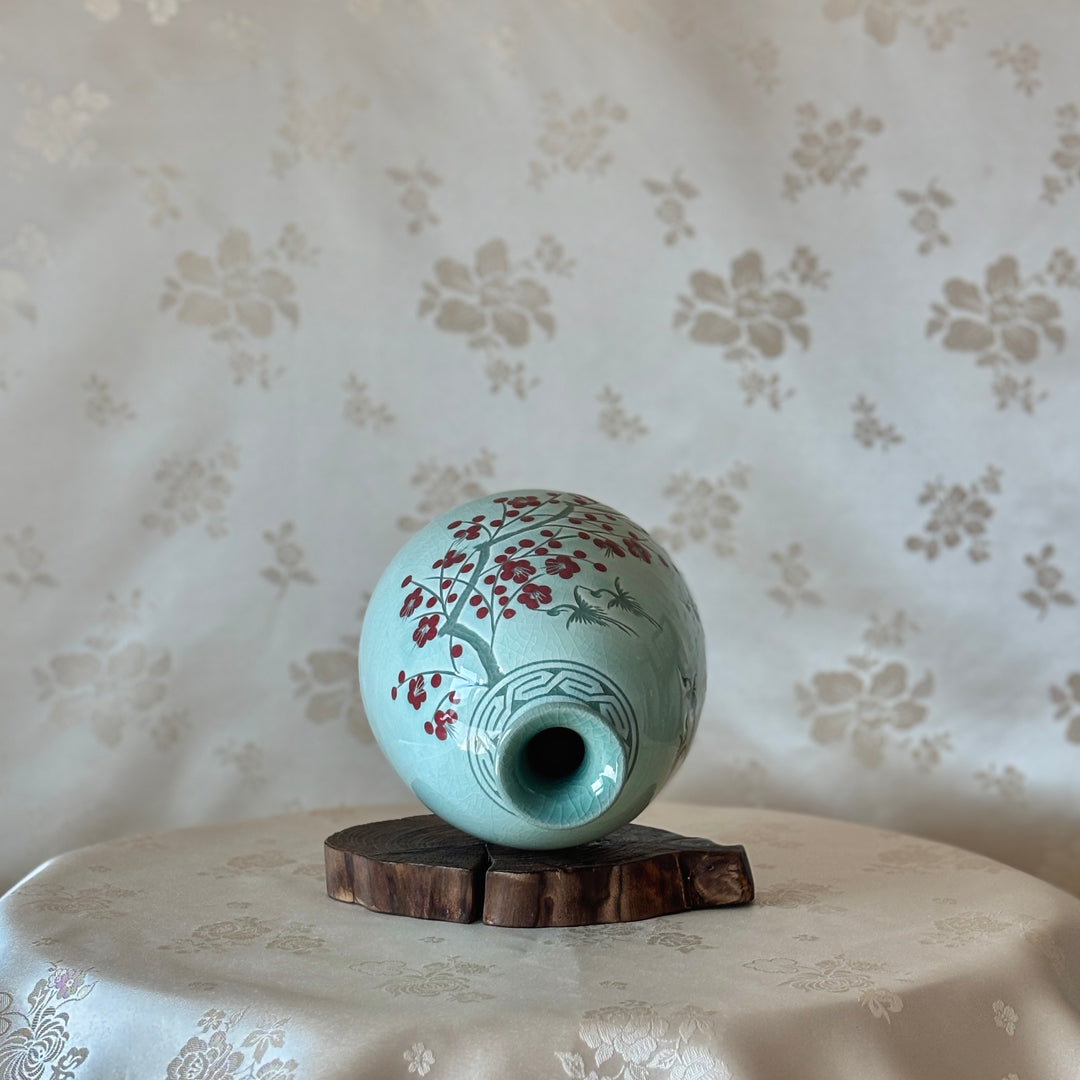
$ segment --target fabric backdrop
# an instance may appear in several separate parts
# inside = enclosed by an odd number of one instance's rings
[[[0,886],[63,849],[128,833],[407,795],[370,739],[353,663],[366,596],[396,548],[433,514],[480,493],[528,485],[582,491],[627,513],[669,546],[692,585],[707,627],[710,671],[702,729],[668,798],[799,810],[892,827],[970,847],[1080,892],[1080,506],[1077,501],[1080,316],[1080,7],[1070,0],[545,0],[317,0],[24,0],[0,8],[0,310],[2,702]]]

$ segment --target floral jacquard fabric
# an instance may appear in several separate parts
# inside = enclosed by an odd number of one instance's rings
[[[74,1080],[90,1053],[86,1046],[72,1046],[71,1014],[67,1010],[89,995],[95,985],[86,972],[60,966],[54,963],[47,978],[39,979],[26,998],[26,1012],[11,993],[0,989],[0,1075],[6,1080],[35,1080],[47,1074],[55,1080]]]
[[[763,0],[745,4],[689,0],[324,0],[75,0],[7,5],[0,15],[0,471],[0,697],[0,890],[64,850],[115,837],[408,795],[373,740],[355,659],[368,596],[408,534],[460,502],[514,488],[572,490],[638,520],[675,558],[703,617],[709,685],[695,741],[666,795],[699,803],[784,808],[875,824],[959,845],[1080,892],[1080,590],[1080,368],[1080,84],[1066,44],[1080,39],[1080,5],[1061,0]],[[542,630],[574,619],[586,642],[641,638],[648,597],[590,596],[575,588],[575,546],[533,557],[517,551],[462,625],[491,627],[492,610]],[[448,616],[402,590],[411,659],[383,702],[442,749],[461,744],[466,720],[430,657]],[[320,949],[317,920],[235,911],[207,916],[161,943],[172,951]],[[423,1032],[405,1032],[380,1067],[439,1080],[445,1051]],[[138,904],[94,876],[31,899],[127,912]],[[599,1063],[577,1024],[558,1045],[599,1077],[662,1067],[616,1054]],[[872,1006],[896,1028],[913,1007],[898,977],[879,978]],[[654,1052],[691,1075],[709,1044],[664,1036]],[[228,1071],[248,1032],[275,1019],[247,1013],[212,1066]],[[839,949],[775,956],[804,965],[836,960]],[[685,1000],[652,1001],[669,1030]]]
[[[1037,389],[1031,376],[1017,378],[1015,364],[1027,365],[1036,360],[1047,345],[1061,352],[1068,341],[1060,302],[1041,289],[1048,285],[1080,289],[1076,257],[1064,247],[1055,250],[1044,271],[1023,278],[1016,257],[1004,255],[986,269],[983,286],[960,278],[950,278],[943,287],[946,305],[935,303],[926,334],[934,335],[944,330],[942,343],[947,350],[976,353],[976,363],[995,372],[993,388],[1000,409],[1016,402],[1028,413],[1045,394]]]
[[[808,1080],[878,1080],[925,1075],[928,1059],[970,1076],[1068,1076],[1079,1035],[1080,900],[1027,875],[959,849],[874,828],[769,810],[713,808],[657,802],[643,816],[644,823],[682,834],[744,844],[756,882],[755,903],[632,922],[522,929],[393,917],[327,898],[321,857],[324,838],[344,826],[412,814],[416,805],[345,807],[111,841],[60,857],[0,900],[0,931],[7,946],[0,978],[0,1076],[5,1080],[78,1080],[124,1074],[179,1080],[393,1080],[479,1080],[510,1076],[579,1080],[743,1080],[795,1076]],[[880,649],[901,635],[892,621],[869,635]]]

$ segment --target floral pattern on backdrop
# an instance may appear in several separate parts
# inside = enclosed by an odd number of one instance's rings
[[[8,6],[0,18],[0,168],[5,194],[0,219],[0,595],[1,791],[0,886],[63,849],[126,834],[404,795],[370,736],[352,664],[366,596],[405,535],[466,498],[522,486],[580,491],[641,521],[676,557],[701,609],[709,645],[709,690],[696,742],[667,795],[704,804],[748,803],[872,822],[970,847],[1080,892],[1080,674],[1078,439],[1080,84],[1065,43],[1080,36],[1080,8],[1053,2],[605,0],[450,4],[435,0],[332,0],[316,5],[240,0],[77,0]],[[652,1016],[585,1018],[552,1070],[704,1070],[709,1051],[674,1000]],[[264,1068],[243,1038],[271,1016],[190,1034],[189,1058]],[[551,571],[512,581],[522,618],[568,603]],[[436,1077],[443,1052],[425,1036],[395,1048],[398,1070]],[[899,985],[867,972],[867,1014],[898,1022]],[[747,975],[801,980],[825,952],[769,969]],[[422,716],[437,739],[455,719],[447,702]],[[420,664],[400,691],[433,707],[442,687],[412,685]],[[626,1027],[654,1033],[650,1045],[611,1041]]]

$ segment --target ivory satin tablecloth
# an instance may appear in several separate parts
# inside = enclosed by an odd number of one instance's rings
[[[379,915],[326,898],[321,847],[326,834],[351,824],[414,811],[403,807],[336,809],[110,841],[52,859],[0,900],[0,1076],[5,1080],[90,1080],[95,1077],[187,1080],[263,1080],[357,1078],[647,1080],[1073,1080],[1080,1075],[1080,901],[1038,879],[962,850],[877,829],[782,812],[660,804],[642,816],[649,824],[747,846],[759,892],[755,904],[619,925],[530,930],[438,923]]]

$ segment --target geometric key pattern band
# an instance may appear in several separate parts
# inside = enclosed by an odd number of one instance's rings
[[[516,714],[529,705],[544,699],[552,704],[572,703],[587,705],[609,723],[624,745],[627,758],[627,776],[632,772],[636,759],[639,741],[638,718],[631,703],[622,690],[599,671],[586,665],[570,661],[547,660],[530,663],[514,670],[487,691],[474,709],[466,735],[467,755],[474,777],[481,788],[493,801],[507,809],[495,773],[497,740]]]

